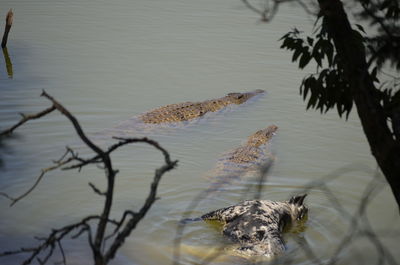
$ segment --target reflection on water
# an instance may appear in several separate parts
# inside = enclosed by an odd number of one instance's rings
[[[9,56],[7,47],[6,47],[2,49],[3,51],[4,58],[7,72],[9,78],[12,78],[13,76],[13,71],[12,64],[11,60]]]
[[[239,1],[222,0],[186,1],[171,0],[105,1],[18,1],[4,0],[1,7],[18,10],[18,22],[14,26],[9,45],[14,75],[10,79],[6,62],[0,61],[0,128],[6,127],[19,119],[18,112],[32,113],[48,107],[48,102],[39,96],[43,88],[60,101],[80,120],[85,131],[97,138],[96,132],[110,132],[112,136],[116,127],[128,135],[135,126],[130,119],[148,110],[169,104],[213,98],[232,92],[265,89],[267,95],[248,104],[207,117],[187,126],[151,132],[150,136],[161,143],[179,163],[179,168],[162,179],[159,193],[161,197],[125,243],[114,264],[167,264],[172,262],[173,240],[178,221],[193,198],[209,187],[209,181],[202,176],[217,164],[218,157],[226,150],[234,148],[250,134],[274,123],[280,128],[273,142],[276,159],[263,187],[262,199],[283,200],[307,187],[308,183],[348,164],[358,163],[357,168],[374,168],[375,164],[355,112],[346,123],[334,113],[324,115],[311,111],[306,112],[304,103],[297,93],[303,75],[290,62],[290,55],[279,49],[278,39],[295,25],[301,25],[304,30],[313,26],[303,11],[284,5],[270,24],[257,24],[257,18]],[[79,173],[61,171],[47,176],[29,197],[10,208],[7,201],[0,199],[0,249],[16,248],[34,243],[33,236],[45,235],[52,229],[80,219],[85,215],[99,212],[103,201],[89,189],[88,182],[94,182],[99,187],[105,187],[104,173],[96,168],[89,168]],[[0,172],[0,191],[7,190],[11,195],[20,194],[30,186],[42,168],[48,166],[64,152],[66,144],[79,143],[71,125],[63,116],[54,114],[21,128],[17,138],[7,140],[7,149],[0,149],[4,165]],[[147,195],[151,178],[162,157],[146,146],[136,145],[114,154],[115,167],[120,170],[116,185],[117,194],[112,214],[117,216],[125,209],[137,210]],[[318,259],[324,261],[329,258],[348,231],[348,220],[334,206],[324,190],[312,187],[306,200],[310,210],[306,231],[299,233],[316,252]],[[329,187],[344,208],[351,213],[356,212],[363,192],[374,174],[373,172],[350,171],[329,182]],[[185,228],[184,241],[188,253],[182,255],[182,264],[197,264],[203,249],[225,246],[225,242],[219,231],[201,221]],[[254,197],[256,193],[257,179],[249,178],[234,183],[198,205],[192,217]],[[389,188],[385,187],[370,203],[366,213],[375,231],[400,231],[398,212]],[[356,245],[347,247],[342,253],[343,264],[367,264],[376,259],[375,247],[367,240],[359,239]],[[88,264],[87,240],[67,241],[64,247],[74,264]],[[287,233],[288,254],[276,260],[280,262],[290,259],[295,264],[310,264],[310,258],[299,248],[294,234]],[[396,232],[380,238],[398,261]],[[215,264],[244,264],[243,259],[228,258]],[[14,265],[17,258],[8,258],[0,263]],[[78,150],[83,156],[88,150]]]

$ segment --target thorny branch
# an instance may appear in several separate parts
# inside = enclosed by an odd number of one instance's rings
[[[58,110],[62,114],[68,118],[73,125],[76,132],[80,138],[96,155],[88,158],[82,158],[69,147],[59,160],[53,161],[56,165],[43,169],[33,185],[25,192],[21,195],[15,198],[3,192],[0,195],[9,199],[12,201],[11,206],[31,193],[41,181],[46,173],[59,168],[63,170],[78,169],[90,164],[98,164],[102,162],[107,180],[107,188],[105,192],[100,191],[93,183],[89,183],[89,185],[95,193],[106,197],[101,215],[93,215],[83,218],[80,222],[68,225],[58,229],[54,229],[47,237],[38,239],[43,242],[36,247],[27,248],[11,251],[7,251],[0,253],[0,257],[25,253],[30,253],[30,256],[21,264],[29,264],[35,259],[41,264],[46,264],[50,259],[57,248],[59,250],[63,259],[62,263],[66,264],[66,257],[61,243],[62,239],[69,235],[74,239],[86,233],[88,237],[88,241],[92,251],[95,265],[104,265],[114,258],[116,253],[130,234],[137,224],[146,214],[157,198],[157,189],[162,176],[167,172],[175,168],[177,164],[177,160],[171,160],[169,153],[155,141],[147,138],[114,138],[120,141],[111,146],[106,150],[101,149],[87,137],[76,118],[61,104],[50,95],[43,91],[42,95],[52,102],[52,106],[38,113],[30,115],[22,115],[22,119],[15,125],[1,132],[0,136],[10,135],[18,127],[30,120],[41,118],[54,110]],[[110,215],[114,193],[114,187],[115,177],[118,172],[113,167],[110,155],[114,151],[121,147],[129,144],[141,142],[151,145],[163,154],[165,164],[156,170],[151,186],[150,191],[141,209],[136,213],[130,210],[126,210],[119,221],[111,219]],[[115,226],[113,233],[105,237],[105,232],[109,224]],[[105,241],[115,236],[108,249],[105,248]],[[89,221],[98,221],[97,226],[90,225]],[[96,230],[94,234],[92,231],[92,227]],[[71,165],[72,161],[77,163]],[[76,230],[75,234],[71,233]]]

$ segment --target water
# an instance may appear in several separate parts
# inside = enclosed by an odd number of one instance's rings
[[[240,145],[251,133],[274,123],[280,128],[272,144],[276,160],[263,189],[263,199],[285,200],[293,193],[302,192],[309,182],[320,179],[344,166],[351,167],[327,185],[346,210],[352,213],[356,211],[363,192],[375,173],[376,164],[371,154],[355,112],[346,123],[333,112],[325,115],[305,110],[305,104],[298,94],[298,87],[305,72],[301,72],[290,61],[290,53],[280,50],[278,39],[295,25],[306,31],[311,29],[313,21],[299,9],[290,6],[284,7],[270,24],[259,24],[255,15],[245,8],[240,1],[180,1],[176,0],[152,1],[63,1],[3,1],[0,11],[4,16],[10,7],[14,10],[14,24],[10,33],[8,49],[13,66],[13,78],[8,78],[4,61],[0,65],[0,128],[8,127],[19,119],[18,112],[31,113],[51,105],[40,94],[43,89],[60,101],[78,118],[87,133],[94,135],[114,127],[147,110],[167,104],[188,101],[199,101],[223,96],[227,93],[265,89],[266,95],[248,104],[212,115],[187,127],[152,132],[151,136],[170,152],[173,159],[179,159],[179,167],[165,175],[159,187],[160,200],[155,203],[146,217],[128,239],[112,264],[171,264],[176,226],[187,206],[196,195],[209,187],[206,172],[212,169],[221,154]],[[58,171],[47,175],[31,195],[10,209],[8,200],[0,199],[0,249],[5,250],[34,244],[33,236],[45,236],[50,229],[74,222],[86,215],[100,212],[103,200],[89,189],[88,182],[94,182],[100,188],[105,188],[105,178],[101,170],[91,167],[80,172]],[[41,168],[51,166],[51,161],[60,157],[66,144],[81,147],[70,123],[61,115],[54,113],[38,121],[31,122],[20,129],[17,138],[8,140],[2,151],[4,166],[1,171],[0,189],[16,196],[30,187]],[[294,264],[311,264],[311,260],[296,243],[297,238],[304,238],[322,261],[329,259],[348,232],[349,222],[335,206],[326,191],[312,187],[306,200],[310,211],[304,232],[287,234],[288,253],[277,261],[292,259]],[[155,167],[161,166],[163,156],[156,150],[142,144],[126,147],[111,157],[119,170],[113,214],[117,218],[125,208],[138,210],[147,195]],[[400,230],[398,212],[390,190],[386,185],[368,206],[367,214],[373,228],[383,235],[379,238],[396,259],[400,260],[397,245]],[[199,222],[187,225],[183,234],[182,264],[197,264],[204,258],[205,250],[227,245],[218,229],[208,224]],[[256,194],[254,177],[235,183],[215,196],[199,204],[192,216],[230,205]],[[359,238],[341,253],[341,264],[366,264],[375,262],[378,253],[369,241]],[[64,243],[71,264],[91,264],[86,238],[74,241],[69,240]],[[217,264],[245,264],[249,261],[227,255],[213,262]],[[1,259],[1,264],[16,264],[22,257]]]

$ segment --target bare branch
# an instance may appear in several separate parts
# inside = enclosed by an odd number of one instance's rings
[[[62,260],[63,261],[59,262],[63,264],[66,265],[66,258],[65,253],[63,249],[62,245],[60,241],[57,242],[57,243],[60,250],[60,252],[62,256]]]
[[[33,114],[27,115],[23,114],[21,115],[22,117],[20,121],[16,124],[9,128],[5,130],[0,132],[0,136],[6,136],[11,134],[15,129],[19,127],[26,122],[30,120],[37,119],[42,117],[55,110],[56,109],[54,105],[40,112]]]
[[[49,252],[52,254],[56,243],[60,241],[68,234],[74,230],[79,228],[83,226],[88,226],[87,222],[91,221],[89,220],[99,219],[100,217],[96,215],[92,215],[84,218],[79,222],[65,226],[61,228],[57,229],[53,229],[51,233],[47,236],[43,243],[42,243],[36,247],[30,248],[22,248],[18,250],[14,251],[7,251],[0,253],[0,257],[5,256],[13,255],[23,253],[31,253],[30,257],[25,260],[22,264],[30,264],[35,258],[39,258],[40,253],[46,249],[50,248]],[[44,260],[39,261],[45,264],[51,255],[46,255]]]
[[[252,11],[260,15],[261,17],[261,21],[266,22],[268,22],[272,20],[276,14],[278,10],[280,4],[288,2],[294,2],[300,5],[301,9],[302,7],[306,13],[310,15],[317,16],[317,13],[309,8],[307,4],[306,4],[301,0],[264,0],[265,4],[263,8],[261,9],[256,7],[247,0],[242,0],[246,7]],[[269,6],[272,1],[272,7]]]
[[[12,9],[10,9],[7,14],[6,19],[5,31],[4,32],[1,44],[1,46],[3,49],[6,48],[7,43],[8,39],[9,32],[11,28],[13,21],[13,14]]]
[[[108,152],[114,148],[114,150],[119,147],[125,144],[137,142],[144,142],[150,144],[163,153],[166,164],[155,170],[155,175],[152,182],[149,194],[144,204],[138,213],[133,215],[132,217],[117,236],[107,252],[106,251],[105,258],[106,262],[112,259],[125,240],[130,234],[137,224],[146,214],[151,207],[153,203],[157,200],[157,188],[162,176],[167,172],[173,169],[177,164],[177,160],[171,162],[169,153],[155,141],[145,138],[114,138],[120,140],[120,142],[111,147]]]
[[[124,223],[128,215],[131,215],[132,218],[135,218],[137,214],[138,213],[128,210],[126,210],[123,215],[120,221],[118,223],[117,221],[116,227],[113,232],[109,235],[105,237],[105,240],[107,240],[114,236],[119,230]]]
[[[156,141],[146,138],[148,137],[138,138],[129,138],[117,137],[113,137],[113,139],[121,140],[120,141],[120,142],[110,147],[107,152],[108,154],[120,147],[127,144],[131,143],[144,142],[151,145],[157,149],[161,151],[164,156],[166,164],[169,165],[176,165],[177,161],[171,161],[170,156],[166,149],[165,149],[159,145]]]
[[[63,106],[51,96],[46,93],[43,89],[41,97],[42,96],[43,96],[47,98],[53,103],[53,107],[57,109],[58,110],[70,120],[74,127],[77,133],[84,143],[89,147],[95,152],[100,155],[104,152],[90,140],[87,137],[83,131],[79,123],[75,117]]]
[[[52,107],[34,115],[22,115],[21,121],[9,129],[4,132],[9,133],[27,121],[34,118],[39,118],[56,109],[70,120],[74,127],[78,135],[87,146],[95,152],[94,156],[88,159],[81,158],[71,149],[67,147],[67,150],[60,159],[53,161],[56,165],[42,170],[41,174],[37,179],[34,185],[26,192],[17,198],[13,198],[5,193],[0,193],[0,195],[5,197],[15,202],[23,198],[33,191],[43,177],[46,172],[59,168],[63,170],[78,168],[79,170],[85,165],[103,163],[107,181],[107,190],[104,192],[100,191],[93,183],[88,183],[94,192],[105,197],[105,201],[101,215],[91,216],[84,218],[81,222],[53,230],[48,237],[42,237],[37,239],[43,242],[34,248],[23,248],[19,250],[0,253],[0,257],[10,255],[21,253],[32,253],[22,264],[29,264],[35,259],[41,264],[45,264],[53,254],[57,245],[63,257],[63,263],[66,263],[65,255],[61,243],[62,239],[73,231],[78,230],[76,234],[72,235],[73,240],[87,231],[88,237],[88,241],[92,251],[96,264],[105,264],[114,257],[117,251],[127,237],[145,215],[153,203],[158,199],[157,194],[157,188],[163,174],[172,169],[177,165],[177,161],[172,161],[168,152],[155,141],[145,138],[116,138],[120,141],[104,151],[96,145],[86,136],[77,120],[68,110],[52,97],[43,91],[42,95],[48,99],[53,103]],[[115,177],[119,170],[113,170],[110,153],[127,144],[143,142],[151,145],[160,151],[164,156],[165,164],[156,170],[149,194],[139,212],[135,213],[129,210],[125,211],[120,221],[110,219],[110,214],[114,192],[114,187]],[[114,235],[121,230],[112,244],[104,256],[102,248],[106,240]],[[92,237],[92,231],[88,223],[90,220],[98,220],[96,233]],[[108,224],[112,224],[116,226],[113,233],[107,237],[104,236]],[[79,162],[71,166],[65,166],[72,161],[77,161]],[[126,225],[123,224],[129,215],[130,217]],[[43,253],[44,257],[40,257]]]
[[[57,165],[46,168],[41,169],[41,173],[37,178],[34,184],[25,192],[17,197],[14,198],[3,192],[0,192],[0,195],[12,201],[10,205],[10,207],[11,207],[19,201],[28,195],[35,189],[42,179],[47,172],[52,171],[61,167],[67,164],[75,159],[75,157],[73,156],[63,161],[62,161],[68,153],[72,153],[73,154],[72,150],[71,150],[67,148],[67,150],[65,153],[59,160],[53,161],[53,162]]]
[[[106,193],[105,192],[101,192],[93,183],[90,182],[88,183],[91,188],[92,188],[95,193],[101,196],[106,196]]]
[[[256,8],[247,1],[249,0],[242,0],[242,1],[246,6],[248,8],[258,14],[262,16],[263,16],[264,12],[263,11]]]

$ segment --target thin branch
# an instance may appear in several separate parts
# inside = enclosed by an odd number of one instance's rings
[[[323,263],[317,256],[311,247],[306,239],[302,237],[296,236],[298,237],[294,237],[295,241],[296,241],[297,245],[301,247],[310,260],[320,265],[324,264]]]
[[[268,172],[270,171],[273,164],[273,160],[269,160],[267,163],[260,168],[260,174],[258,183],[257,188],[256,195],[255,193],[254,199],[258,200],[261,199],[262,191],[266,178],[267,180]]]
[[[11,28],[13,21],[13,14],[12,9],[10,9],[7,14],[6,19],[5,31],[4,32],[1,44],[1,46],[3,49],[6,48],[7,43],[8,39],[9,32]]]
[[[254,12],[262,16],[264,15],[264,12],[256,8],[252,5],[246,0],[242,0],[242,1],[246,6],[248,8]]]
[[[380,187],[376,185],[376,181],[374,178],[368,185],[364,192],[363,197],[356,212],[353,216],[351,220],[350,227],[349,225],[347,236],[344,237],[333,255],[332,256],[327,264],[331,265],[335,264],[338,259],[339,254],[349,245],[352,243],[353,239],[357,234],[359,230],[360,222],[360,217],[365,213],[366,207],[373,196],[375,191]]]
[[[52,161],[57,165],[46,168],[41,169],[41,173],[37,178],[33,185],[26,191],[22,194],[17,197],[14,198],[3,192],[0,192],[0,195],[10,200],[11,200],[11,202],[10,207],[11,207],[19,201],[24,198],[32,192],[38,185],[41,181],[44,176],[47,172],[52,171],[61,167],[67,164],[75,159],[74,157],[71,157],[63,161],[61,160],[69,153],[73,151],[67,148],[67,150],[65,154],[58,160],[56,161]]]
[[[22,117],[20,121],[16,124],[9,128],[5,130],[0,132],[0,136],[7,136],[11,134],[15,129],[19,127],[23,124],[30,120],[37,119],[42,117],[55,110],[56,109],[54,105],[40,112],[33,114],[28,115],[22,114],[21,115]]]
[[[165,163],[166,164],[155,170],[155,174],[151,186],[149,194],[144,204],[138,213],[134,214],[118,235],[106,253],[104,257],[106,262],[112,259],[125,240],[130,234],[137,224],[146,214],[156,200],[157,198],[157,189],[162,176],[167,172],[173,169],[177,164],[178,160],[171,161],[169,153],[155,141],[145,138],[123,138],[115,137],[114,139],[120,140],[120,142],[111,147],[108,152],[112,149],[115,148],[115,149],[125,144],[139,142],[145,142],[153,146],[162,152],[164,156]]]
[[[261,9],[257,8],[253,5],[247,0],[242,0],[242,1],[247,8],[261,16],[261,21],[266,22],[268,22],[272,20],[276,14],[278,10],[280,4],[288,2],[295,2],[299,4],[304,10],[307,14],[315,16],[317,15],[317,13],[310,10],[306,4],[301,0],[265,0],[265,6]],[[269,3],[272,2],[272,8],[270,8]]]
[[[50,252],[52,253],[52,249],[54,249],[54,245],[58,242],[62,240],[65,236],[74,230],[82,226],[88,226],[87,222],[91,221],[89,220],[99,219],[100,217],[96,215],[92,215],[86,217],[79,222],[65,226],[61,228],[57,229],[53,229],[51,233],[47,236],[43,243],[42,243],[36,247],[30,248],[22,248],[18,250],[12,251],[7,251],[0,253],[0,257],[18,254],[23,253],[32,253],[22,264],[29,264],[36,258],[38,258],[38,255],[43,251],[44,251],[50,247]],[[46,255],[45,259],[40,261],[45,263],[51,255],[50,256]]]
[[[105,240],[107,240],[115,235],[119,230],[125,221],[125,220],[129,214],[132,218],[136,218],[137,214],[138,213],[128,210],[126,210],[123,214],[123,215],[119,222],[117,222],[116,227],[113,232],[109,235],[105,237]]]
[[[53,106],[69,119],[73,125],[77,133],[84,143],[89,147],[95,152],[100,155],[104,152],[90,140],[87,137],[83,131],[79,123],[75,117],[63,106],[51,96],[47,94],[45,90],[43,90],[41,96],[43,96],[50,100],[53,104]]]
[[[88,183],[95,193],[106,197],[101,215],[91,216],[84,218],[81,222],[53,230],[48,237],[37,239],[43,242],[35,248],[23,248],[15,251],[11,251],[0,253],[0,256],[12,255],[20,253],[32,253],[22,264],[29,264],[35,259],[41,264],[45,264],[53,254],[57,244],[63,257],[63,263],[66,263],[65,255],[60,241],[74,230],[79,231],[71,237],[74,239],[87,232],[88,236],[88,241],[92,251],[96,264],[108,263],[115,255],[117,251],[127,237],[145,215],[152,205],[157,199],[157,189],[160,181],[163,174],[172,169],[177,165],[177,161],[172,161],[168,152],[155,141],[145,138],[115,138],[120,141],[104,151],[92,142],[84,133],[78,121],[68,110],[52,97],[43,91],[42,95],[48,99],[53,103],[52,107],[41,112],[30,116],[24,115],[20,122],[3,133],[9,133],[30,119],[39,118],[56,109],[70,120],[74,127],[78,135],[85,144],[95,152],[94,156],[88,159],[81,158],[71,149],[67,147],[67,150],[60,159],[53,161],[56,165],[42,170],[41,174],[37,179],[35,183],[27,192],[15,199],[5,193],[0,193],[3,196],[15,202],[23,198],[33,191],[43,177],[46,172],[59,168],[63,170],[76,168],[80,169],[89,164],[95,164],[102,163],[105,171],[108,183],[106,192],[102,192],[92,183]],[[129,210],[125,212],[120,221],[116,221],[109,218],[111,209],[114,190],[115,177],[118,171],[113,169],[110,154],[114,151],[126,144],[143,142],[151,145],[163,153],[165,164],[156,170],[149,194],[144,204],[137,214]],[[105,255],[103,254],[102,247],[107,239],[121,230],[123,231],[118,234]],[[104,235],[108,224],[112,224],[116,226],[114,233],[105,238]],[[97,229],[93,238],[92,231],[88,223],[91,220],[98,220]],[[73,160],[79,162],[71,166],[64,166]],[[129,215],[130,217],[126,225],[124,225],[125,220]],[[44,257],[40,257],[43,253]]]
[[[154,147],[160,151],[161,151],[164,156],[165,162],[168,165],[173,166],[171,165],[176,165],[177,161],[171,161],[170,156],[167,150],[162,147],[156,141],[146,138],[148,137],[138,138],[129,138],[117,137],[113,137],[113,139],[120,140],[120,142],[111,146],[108,150],[107,152],[108,154],[120,147],[127,144],[132,143],[143,142],[153,146]]]
[[[89,182],[88,185],[92,188],[95,193],[101,196],[106,196],[106,193],[105,192],[101,192],[93,183]]]
[[[65,253],[63,249],[62,245],[60,241],[57,242],[57,243],[60,250],[60,252],[62,256],[62,264],[66,265],[66,258]]]
[[[378,17],[374,12],[367,8],[366,4],[361,1],[361,5],[367,14],[372,18],[380,25],[383,30],[392,41],[393,41],[393,36],[389,29],[387,27],[384,23],[382,19],[383,18]]]

